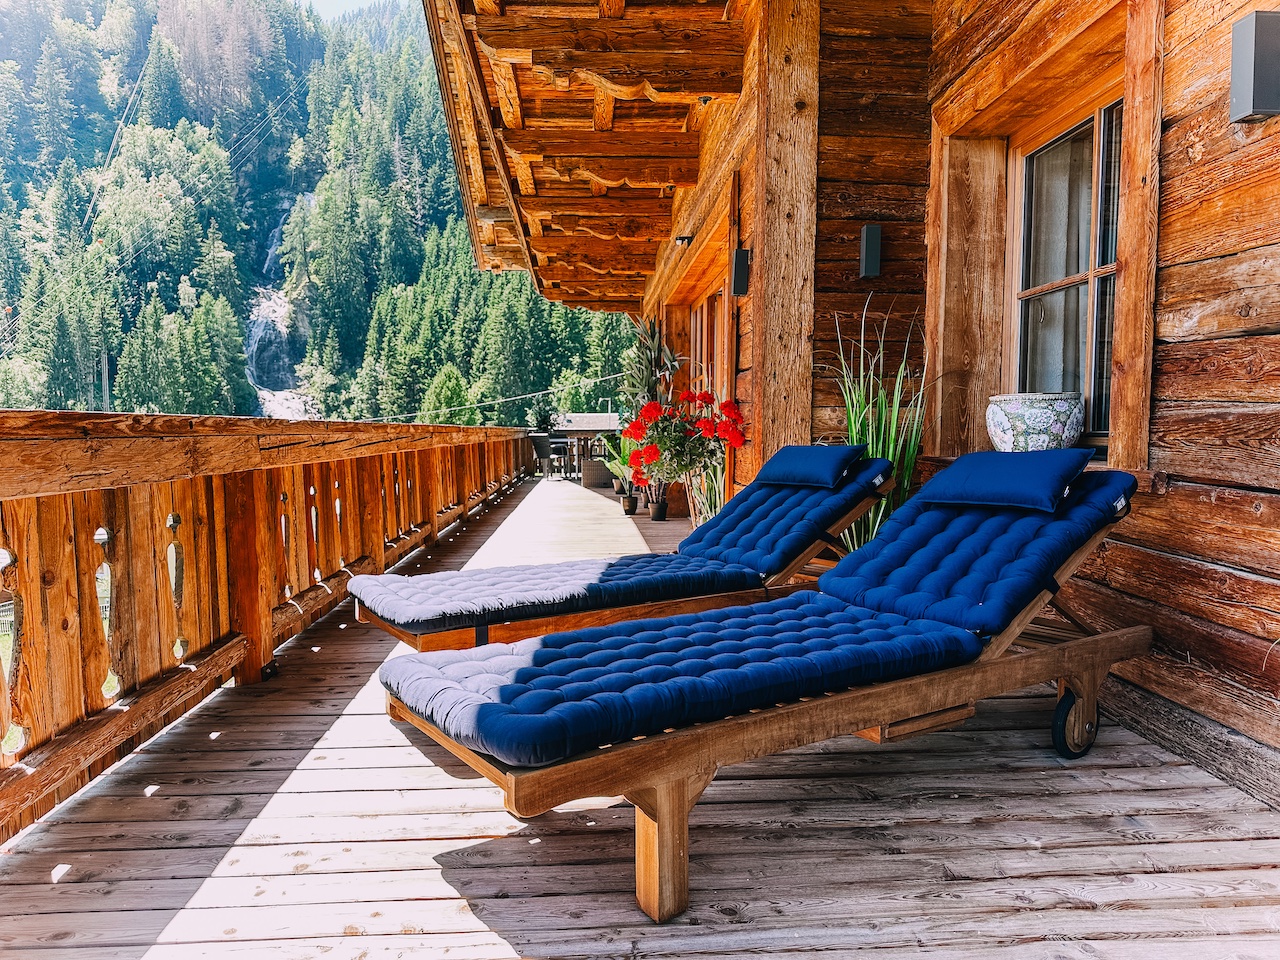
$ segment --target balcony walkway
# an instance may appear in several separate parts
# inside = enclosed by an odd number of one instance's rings
[[[963,729],[882,747],[849,737],[722,771],[691,816],[691,910],[667,926],[653,926],[633,905],[631,809],[612,800],[582,801],[526,825],[503,813],[499,793],[414,731],[386,721],[374,672],[398,645],[354,620],[346,605],[279,650],[282,674],[268,683],[222,692],[14,841],[0,857],[0,952],[30,960],[120,960],[429,958],[783,956],[794,959],[853,955],[1020,960],[1051,958],[1266,958],[1280,956],[1280,814],[1124,729],[1108,724],[1090,756],[1067,764],[1049,748],[1050,697],[1040,690],[988,702]],[[622,519],[615,502],[562,481],[524,485],[421,564],[425,569],[642,551],[646,528],[669,542],[680,531]]]

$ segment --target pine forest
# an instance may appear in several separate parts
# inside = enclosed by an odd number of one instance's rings
[[[418,419],[426,422],[524,425],[546,401],[533,395],[552,389],[551,402],[563,410],[616,410],[617,374],[635,333],[629,318],[564,308],[537,295],[526,273],[481,273],[473,262],[421,5],[384,0],[330,22],[288,0],[0,0],[0,407],[367,419]]]

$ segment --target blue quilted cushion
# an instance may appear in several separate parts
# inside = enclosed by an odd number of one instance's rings
[[[979,655],[983,643],[972,634],[941,623],[917,621],[858,608],[816,593],[802,592],[768,603],[664,619],[645,620],[460,651],[448,651],[397,657],[381,667],[381,682],[410,709],[464,745],[517,766],[542,766],[608,744],[850,687],[898,679],[965,663]]]
[[[564,613],[760,588],[763,577],[750,567],[718,560],[674,554],[643,554],[618,558],[441,572],[411,577],[398,575],[357,576],[351,579],[348,590],[372,613],[417,635]]]
[[[1029,452],[978,452],[962,456],[926,483],[917,495],[922,502],[1020,507],[1053,513],[1071,485],[1094,454],[1091,449],[1062,449]]]
[[[865,445],[820,445],[814,446],[794,445],[784,446],[762,466],[756,477],[757,482],[773,484],[833,488],[845,481],[865,454],[867,449]]]
[[[1000,633],[1043,589],[1052,589],[1055,571],[1077,550],[1121,513],[1137,489],[1133,476],[1114,470],[1082,473],[1055,514],[1017,508],[927,504],[917,495],[895,511],[874,539],[820,578],[822,592],[877,611],[945,622],[989,637]]]
[[[761,482],[759,478],[731,498],[719,514],[692,532],[679,546],[679,554],[750,566],[767,579],[781,573],[800,553],[890,477],[893,467],[886,459],[857,461],[853,474],[837,489],[802,486],[787,486]]]

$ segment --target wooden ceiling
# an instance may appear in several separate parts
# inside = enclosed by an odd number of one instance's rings
[[[742,22],[724,20],[724,7],[699,2],[620,0],[509,3],[502,0],[424,0],[477,263],[483,269],[528,269],[545,297],[577,306],[639,314],[646,279],[654,272],[659,244],[670,237],[673,189],[696,184],[699,171],[699,130],[709,104],[738,98],[743,85],[744,35]]]

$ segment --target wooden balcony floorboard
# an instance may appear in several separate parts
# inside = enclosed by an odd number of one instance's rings
[[[142,960],[444,957],[474,960],[519,957],[891,957],[1130,960],[1280,957],[1280,814],[1122,727],[1106,725],[1093,752],[1075,763],[1060,760],[1049,745],[1050,690],[1031,690],[985,702],[963,728],[882,747],[849,736],[722,771],[692,813],[691,909],[665,927],[651,924],[633,904],[632,810],[614,798],[580,801],[525,824],[504,813],[499,793],[416,732],[387,722],[375,673],[380,662],[407,649],[355,620],[346,604],[279,650],[280,676],[264,684],[221,692],[9,844],[0,856],[0,954],[43,960]],[[550,559],[627,540],[627,530],[565,483],[525,484],[453,538],[405,565],[437,570],[503,552],[501,539]],[[546,521],[571,517],[578,542]]]

